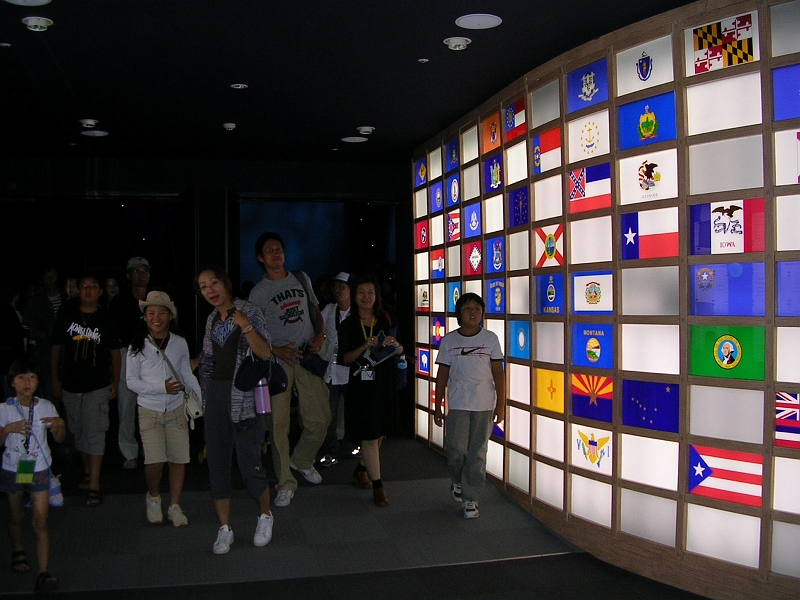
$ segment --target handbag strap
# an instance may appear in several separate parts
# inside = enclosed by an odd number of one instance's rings
[[[158,353],[166,363],[177,381],[181,382],[182,385],[184,385],[184,395],[187,395],[186,387],[177,373],[171,362],[167,356],[165,351],[159,349]],[[157,348],[161,348],[156,345],[152,335],[148,335],[148,340]]]

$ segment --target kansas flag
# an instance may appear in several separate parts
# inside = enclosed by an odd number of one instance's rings
[[[660,431],[678,433],[680,424],[679,416],[680,396],[680,385],[674,384],[628,380],[622,380],[622,416],[624,425]]]
[[[556,127],[536,135],[533,139],[533,155],[534,175],[538,175],[561,166],[561,132],[560,127]]]
[[[678,207],[670,207],[661,209],[621,214],[621,256],[622,260],[676,257],[679,253],[678,218]]]
[[[612,369],[614,364],[613,324],[595,324],[573,323],[572,328],[572,362],[574,366],[583,367],[592,367],[606,369]]]
[[[689,444],[689,493],[709,498],[751,506],[760,507],[762,503],[762,486],[763,460],[762,455]]]
[[[485,270],[487,274],[499,273],[504,271],[505,267],[505,247],[504,236],[485,240],[485,246],[487,253],[485,264]]]
[[[524,98],[520,98],[512,104],[506,107],[504,111],[505,119],[505,123],[506,141],[509,142],[525,134],[526,132],[526,124],[525,105]]]
[[[690,374],[700,376],[763,381],[765,372],[764,352],[765,348],[765,331],[763,327],[723,325],[691,325],[689,329],[690,343]]]
[[[461,198],[460,181],[458,173],[446,178],[445,196],[446,194],[446,206],[449,208],[458,204]]]
[[[528,186],[524,186],[508,193],[509,212],[509,228],[512,228],[529,224],[529,199]]]
[[[778,446],[800,449],[800,394],[783,392],[777,392],[775,406],[776,417],[775,424],[775,445]]]
[[[429,191],[430,196],[431,214],[436,213],[442,210],[444,206],[443,189],[442,181],[438,181],[430,186]]]
[[[762,252],[765,248],[765,231],[764,198],[756,198],[696,205],[690,206],[691,222],[691,250],[694,255]]]
[[[779,68],[773,70],[774,110],[774,119],[778,121],[800,117],[800,64],[793,65]]]
[[[457,209],[447,213],[447,242],[450,243],[461,239],[461,228],[460,211]]]
[[[604,314],[611,315],[613,311],[613,275],[611,271],[598,271],[596,272],[573,273],[572,278],[573,300],[573,312],[580,314]]]
[[[555,274],[535,276],[536,315],[563,315],[565,310],[564,303],[564,296],[565,292],[564,283],[564,276],[560,273],[553,273]]]
[[[563,224],[559,224],[534,229],[536,268],[564,265],[563,251],[564,247],[564,241],[563,236],[564,228]]]
[[[613,379],[608,377],[579,374],[572,374],[572,411],[574,416],[598,420],[611,423],[613,418]]]
[[[570,113],[608,100],[608,80],[606,59],[603,58],[568,74],[567,79],[567,112]]]
[[[530,360],[531,356],[531,345],[530,322],[526,321],[509,321],[509,347],[508,349],[510,357],[519,359]]]
[[[691,314],[709,316],[764,316],[766,287],[765,282],[765,263],[730,263],[720,264],[690,265],[692,294]]]
[[[505,279],[490,279],[486,281],[486,293],[485,297],[486,309],[487,314],[505,314]]]
[[[569,210],[570,214],[611,207],[611,175],[610,162],[571,171],[569,178]]]
[[[674,91],[664,94],[620,106],[618,110],[619,136],[619,145],[621,150],[677,139],[675,98]]]
[[[460,162],[459,143],[459,139],[455,138],[446,144],[445,157],[445,172],[449,172],[459,166]]]
[[[462,230],[464,238],[469,238],[478,236],[482,233],[481,222],[481,203],[476,203],[464,207],[464,221],[462,224]]]

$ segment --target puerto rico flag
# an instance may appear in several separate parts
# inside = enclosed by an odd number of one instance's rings
[[[524,98],[520,98],[511,105],[505,108],[505,120],[506,142],[509,142],[525,134],[526,130],[525,127],[526,119]]]
[[[610,162],[572,171],[569,177],[569,212],[573,214],[598,209],[611,207],[611,177]]]
[[[564,242],[563,236],[564,228],[563,224],[558,224],[535,229],[535,256],[537,257],[536,268],[564,265],[564,258],[563,254]]]
[[[762,506],[762,485],[763,459],[761,455],[696,445],[689,445],[689,493],[705,497],[757,507]]]
[[[776,401],[775,446],[794,448],[800,448],[800,394],[794,393],[776,392]]]
[[[559,127],[554,128],[534,136],[533,141],[533,151],[534,175],[538,175],[547,171],[561,166],[561,132]]]
[[[621,215],[621,237],[622,249],[621,256],[623,260],[674,257],[679,256],[678,213],[678,207],[670,207],[656,210],[629,213]]]

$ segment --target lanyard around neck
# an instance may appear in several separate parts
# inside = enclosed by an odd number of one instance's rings
[[[362,331],[365,341],[367,341],[373,336],[374,318],[370,318],[370,326],[369,337],[367,334],[363,321],[363,319],[359,319]],[[367,354],[370,354],[370,350],[368,347]]]
[[[26,455],[29,451],[30,438],[33,430],[33,422],[34,410],[35,398],[31,398],[31,404],[29,408],[29,414],[28,419],[31,423],[28,435],[25,438],[23,444]],[[17,401],[19,405],[17,409],[24,418],[24,414],[20,408],[22,406],[17,397]]]

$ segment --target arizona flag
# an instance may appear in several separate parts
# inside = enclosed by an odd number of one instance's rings
[[[534,175],[538,175],[547,171],[561,166],[561,132],[559,127],[554,128],[534,136],[533,141],[533,151]]]
[[[762,455],[695,445],[689,445],[689,493],[705,497],[757,507],[762,506],[762,484],[763,460]]]
[[[776,412],[775,433],[775,445],[783,447],[796,448],[800,449],[800,394],[795,393],[777,392],[775,408]]]
[[[564,243],[563,236],[564,228],[563,224],[558,224],[535,229],[535,254],[537,257],[536,268],[564,265],[564,260],[563,254]]]
[[[622,250],[622,260],[674,257],[679,256],[678,213],[678,207],[670,207],[655,210],[621,214]]]
[[[608,377],[579,374],[572,374],[572,411],[574,416],[588,418],[611,423],[613,414],[612,408],[613,402],[613,379]]]
[[[765,251],[765,231],[764,198],[736,200],[691,206],[691,250],[694,255],[760,252]]]
[[[526,121],[525,110],[525,105],[524,98],[520,98],[511,105],[505,108],[505,121],[506,141],[509,142],[526,133],[525,125]]]
[[[611,207],[611,177],[610,162],[575,170],[570,173],[569,188],[569,212],[573,214],[598,209]]]

